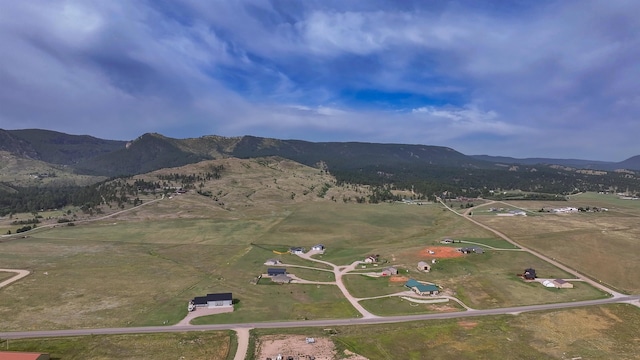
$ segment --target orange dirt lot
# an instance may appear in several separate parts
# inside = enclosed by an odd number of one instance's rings
[[[429,247],[419,252],[420,257],[433,258],[440,258],[438,259],[447,258],[454,258],[461,257],[465,255],[455,249],[457,248],[452,247],[434,246]],[[433,254],[429,252],[430,250]]]
[[[409,278],[404,276],[391,276],[389,279],[390,282],[405,282],[409,280]]]

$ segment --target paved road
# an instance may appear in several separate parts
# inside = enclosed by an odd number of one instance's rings
[[[525,312],[549,310],[608,304],[634,302],[640,301],[640,295],[574,302],[524,306],[483,310],[474,310],[451,313],[423,314],[415,315],[365,318],[299,321],[227,324],[172,326],[131,327],[119,328],[85,329],[55,330],[16,332],[0,332],[0,338],[7,339],[76,336],[119,334],[180,332],[226,330],[260,328],[330,327],[335,326],[394,323],[442,319],[460,318],[521,313]]]

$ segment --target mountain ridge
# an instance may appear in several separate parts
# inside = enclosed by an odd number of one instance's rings
[[[372,171],[378,167],[383,173],[387,167],[398,171],[412,171],[416,168],[435,167],[470,169],[497,169],[509,165],[558,165],[572,168],[611,171],[619,169],[640,170],[640,155],[631,157],[621,162],[612,162],[572,159],[530,158],[521,159],[501,156],[477,155],[466,155],[448,147],[429,145],[357,142],[312,142],[301,140],[286,140],[253,136],[226,137],[217,135],[207,135],[196,138],[175,139],[158,133],[146,133],[131,141],[107,140],[85,135],[71,135],[55,131],[38,129],[0,130],[0,149],[24,157],[59,165],[67,165],[80,174],[106,176],[132,175],[169,167],[176,167],[199,161],[229,157],[248,158],[271,156],[281,156],[313,167],[326,167],[330,170],[341,170],[356,171],[363,168]]]

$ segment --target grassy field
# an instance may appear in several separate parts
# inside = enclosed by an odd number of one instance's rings
[[[239,302],[234,313],[211,317],[200,322],[223,322],[352,317],[357,315],[335,286],[288,285],[280,286],[252,286],[249,281],[267,270],[264,261],[270,258],[280,258],[286,263],[315,267],[329,267],[290,255],[275,255],[272,250],[285,250],[292,246],[310,247],[321,242],[327,247],[326,253],[316,257],[342,264],[348,264],[369,254],[378,254],[391,265],[410,270],[408,275],[421,280],[434,282],[462,298],[470,307],[483,308],[595,298],[602,294],[586,286],[564,292],[555,292],[520,281],[515,275],[530,266],[535,267],[541,277],[568,277],[561,271],[524,253],[489,251],[483,255],[470,255],[463,258],[439,261],[430,274],[419,273],[414,266],[422,259],[420,251],[446,237],[478,240],[490,244],[503,244],[486,231],[435,205],[415,206],[396,204],[365,205],[324,202],[311,202],[282,205],[279,209],[260,212],[253,208],[246,212],[216,210],[202,203],[202,195],[187,195],[142,207],[131,213],[93,223],[44,229],[25,239],[4,240],[0,245],[0,261],[5,267],[32,270],[30,276],[0,291],[0,317],[6,330],[158,325],[176,323],[186,315],[186,304],[191,298],[213,292],[231,292]],[[357,275],[346,275],[346,284],[356,297],[378,296],[404,290],[401,283],[389,283],[387,279],[373,279]],[[311,270],[291,269],[294,274],[309,280],[333,281],[331,273]]]
[[[249,322],[300,320],[339,318],[356,318],[359,314],[343,296],[339,289],[333,285],[289,284],[275,285],[259,285],[251,286],[250,291],[255,287],[259,291],[267,290],[268,296],[262,301],[258,303],[241,300],[235,307],[234,312],[196,318],[190,323],[199,325],[203,324]]]
[[[568,359],[581,357],[585,359],[609,359],[632,360],[640,353],[640,343],[637,332],[640,315],[638,308],[630,305],[608,305],[604,306],[522,314],[515,316],[510,315],[438,320],[396,324],[382,324],[366,326],[332,327],[333,335],[321,328],[271,329],[252,330],[252,338],[275,334],[293,334],[317,337],[330,337],[336,345],[339,356],[344,356],[346,350],[358,353],[370,359],[383,360],[405,359],[409,360],[434,359],[440,360],[477,359]],[[255,355],[247,358],[255,360]]]
[[[41,352],[50,354],[51,359],[78,360],[93,359],[98,360],[125,359],[201,359],[222,360],[233,359],[236,347],[235,333],[224,331],[218,332],[202,332],[122,335],[97,335],[77,337],[13,340],[9,340],[9,350],[14,351]],[[1,344],[2,350],[6,350],[6,344]]]
[[[312,281],[331,282],[335,281],[335,276],[333,272],[313,270],[309,269],[292,267],[288,267],[287,270],[290,273],[302,279]]]
[[[373,277],[357,274],[343,275],[343,282],[351,295],[357,298],[362,298],[378,296],[391,294],[407,290],[404,287],[404,282],[391,282],[388,277]]]
[[[482,318],[459,319],[406,324],[366,326],[341,329],[335,341],[343,349],[348,349],[372,359],[461,359],[561,359],[579,357],[586,359],[635,359],[640,350],[637,333],[637,325],[640,320],[640,313],[637,308],[625,304],[606,307],[566,310],[553,312]]]
[[[544,278],[571,278],[570,275],[528,253],[519,251],[502,251],[490,250],[482,254],[470,254],[460,258],[442,259],[432,266],[431,272],[425,273],[411,268],[408,273],[401,274],[415,279],[434,283],[442,287],[444,292],[457,297],[470,307],[480,309],[581,300],[603,298],[607,295],[585,283],[575,283],[575,288],[562,290],[546,288],[538,283],[527,283],[516,275],[531,267],[536,269],[538,276]],[[391,294],[405,290],[403,282],[390,282],[388,278],[374,278],[362,275],[348,275],[343,277],[345,285],[351,294],[360,298]]]
[[[637,225],[640,220],[640,201],[623,200],[611,195],[588,193],[577,196],[566,202],[517,202],[516,205],[533,209],[545,207],[591,207],[608,208],[607,212],[560,214],[547,214],[537,217],[518,217],[514,218],[484,217],[476,219],[504,233],[523,245],[541,252],[595,279],[628,293],[640,293],[640,277],[636,276],[640,269],[640,264],[637,260],[637,254],[640,250],[640,229]]]
[[[0,271],[0,282],[1,282],[10,278],[18,274],[11,272],[4,272]]]
[[[438,313],[464,310],[456,301],[450,301],[442,303],[426,304],[413,302],[394,296],[360,301],[360,304],[366,309],[376,315],[383,316],[408,315],[415,314]],[[428,300],[428,297],[422,300]]]

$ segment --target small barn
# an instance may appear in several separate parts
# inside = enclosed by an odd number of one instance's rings
[[[282,268],[268,268],[267,271],[267,275],[270,277],[272,277],[280,275],[286,275],[287,273],[286,269]]]
[[[214,293],[212,294],[208,294],[205,296],[196,297],[192,299],[190,303],[195,307],[206,307],[211,308],[229,306],[233,306],[233,302],[232,293]]]
[[[311,249],[311,250],[316,251],[323,251],[325,250],[325,246],[321,244],[316,244],[318,245],[314,245]]]
[[[535,280],[537,276],[536,273],[535,269],[531,268],[528,268],[524,270],[523,276],[525,280]]]
[[[457,250],[465,254],[472,254],[470,253],[482,254],[484,253],[484,249],[480,247],[474,246],[476,247],[466,247],[460,248]]]
[[[420,271],[429,272],[431,268],[430,264],[426,263],[428,262],[420,261],[417,266],[417,267]]]
[[[442,240],[441,239],[441,243],[445,244],[449,244],[454,243],[454,240],[450,238],[446,238]]]
[[[437,285],[433,284],[424,284],[414,279],[409,279],[404,286],[410,289],[416,293],[420,295],[436,295],[439,293],[439,289]]]
[[[382,276],[386,276],[397,275],[398,273],[398,272],[397,268],[393,267],[388,267],[384,269],[383,270],[381,274]]]
[[[375,255],[369,255],[371,256],[367,256],[364,260],[365,263],[374,263],[378,261],[378,257]]]
[[[552,282],[556,288],[572,288],[575,286],[570,282],[566,281],[562,279],[556,279],[552,281]]]

